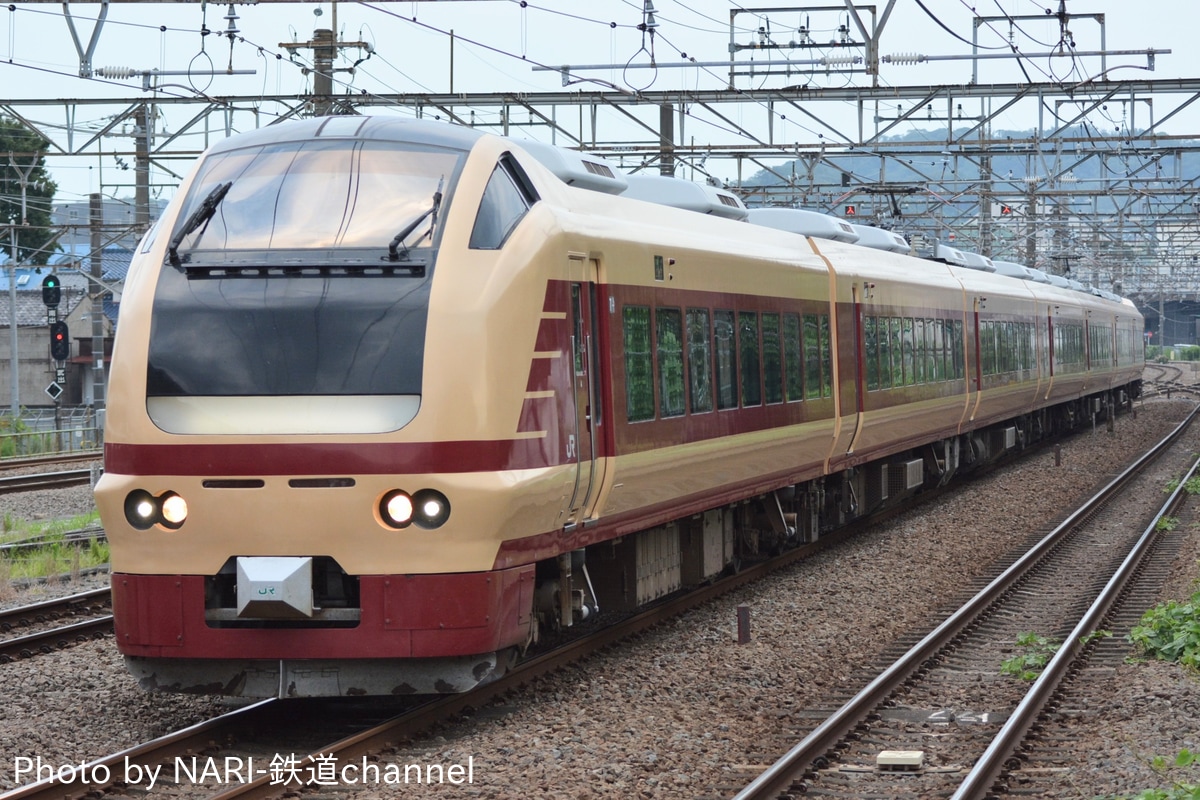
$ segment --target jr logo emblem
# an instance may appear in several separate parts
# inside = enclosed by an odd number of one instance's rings
[[[568,435],[567,440],[567,447],[566,458],[569,460],[576,457],[575,435]]]
[[[260,596],[267,595],[275,595],[275,586],[265,586],[259,588],[258,593]]]

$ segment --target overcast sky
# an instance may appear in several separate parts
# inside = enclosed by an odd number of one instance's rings
[[[728,66],[667,68],[687,56],[706,63],[728,60],[731,10],[752,7],[727,0],[655,0],[657,35],[649,38],[635,27],[643,21],[643,0],[531,0],[523,7],[519,0],[439,0],[435,2],[339,3],[335,15],[342,40],[368,42],[373,50],[353,75],[339,72],[337,79],[355,93],[446,92],[452,88],[450,30],[455,30],[453,88],[456,92],[561,91],[560,73],[534,71],[534,65],[615,65],[608,69],[574,70],[572,88],[603,89],[606,83],[628,90],[716,89],[728,84]],[[159,78],[168,94],[252,95],[305,93],[312,81],[303,71],[312,53],[302,49],[294,62],[280,43],[310,40],[314,28],[331,26],[334,14],[330,3],[235,5],[237,37],[230,47],[228,5],[113,3],[94,50],[93,67],[192,72]],[[980,45],[997,47],[1011,40],[1027,55],[1024,66],[1033,81],[1081,82],[1101,73],[1099,57],[1053,58],[1041,56],[1061,39],[1056,0],[921,0],[937,22],[914,0],[899,0],[882,36],[881,52],[943,56],[969,53],[972,34],[973,5],[983,16],[1037,15],[1014,26],[1000,19],[979,28]],[[138,100],[142,81],[78,78],[79,60],[61,5],[17,3],[14,11],[0,8],[0,100],[89,97]],[[1085,15],[1105,13],[1108,50],[1171,49],[1171,54],[1158,56],[1154,73],[1144,69],[1146,55],[1109,56],[1107,64],[1111,78],[1196,77],[1200,64],[1193,42],[1200,15],[1198,0],[1068,0],[1070,30],[1077,52],[1101,50],[1101,26]],[[780,11],[736,14],[734,40],[738,45],[766,39],[779,45],[800,40],[802,26],[815,44],[839,40],[846,13]],[[114,158],[51,162],[63,201],[119,180]],[[972,77],[969,61],[940,61],[923,66],[884,66],[883,86],[969,83]],[[739,88],[808,84],[813,87],[842,86],[865,81],[796,63],[794,78],[740,78]],[[819,127],[794,116],[776,123],[775,140],[812,143]],[[1024,81],[1015,59],[982,62],[980,83]],[[730,141],[726,130],[698,111],[686,124],[687,138]],[[80,43],[86,48],[99,4],[71,4]],[[1089,120],[1096,129],[1113,131],[1135,105],[1115,103]],[[845,125],[857,115],[849,103],[810,104],[814,115]],[[1171,133],[1200,134],[1200,109],[1189,109],[1166,128]],[[118,106],[103,109],[80,107],[75,123],[98,129]],[[827,46],[758,57],[798,61],[846,51]],[[64,125],[61,104],[23,110],[42,125]],[[761,126],[766,109],[749,106],[725,110],[738,124]],[[1037,120],[1019,107],[1000,119],[998,128],[1031,128]],[[199,106],[174,111],[158,125],[169,132],[198,112]],[[346,67],[369,53],[348,47],[336,66]],[[248,76],[205,75],[230,68],[255,71]],[[630,123],[629,136],[644,139],[646,133]],[[1136,124],[1147,125],[1150,116],[1143,108]],[[660,68],[647,70],[652,54]],[[850,38],[861,38],[851,22]],[[202,24],[213,32],[201,37]]]

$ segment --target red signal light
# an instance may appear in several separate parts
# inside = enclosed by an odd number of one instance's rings
[[[66,361],[70,356],[70,342],[68,329],[66,323],[60,321],[50,325],[51,342],[50,347],[52,359],[56,361]]]

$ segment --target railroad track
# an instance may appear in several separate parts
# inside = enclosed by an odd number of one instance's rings
[[[0,471],[52,464],[65,464],[89,461],[99,461],[103,456],[103,451],[98,449],[64,453],[53,453],[34,456],[8,458],[0,459]]]
[[[90,484],[92,477],[92,469],[79,469],[45,473],[34,473],[0,476],[0,494],[58,488]]]
[[[1132,603],[1121,618],[1109,613],[1159,543],[1156,521],[1182,499],[1177,488],[1162,511],[1143,528],[1114,518],[1113,499],[1122,491],[1159,491],[1162,483],[1131,489],[1147,466],[1171,446],[1198,414],[1194,411],[1176,431],[1108,485],[964,605],[827,716],[738,793],[735,800],[759,800],[816,791],[827,797],[952,797],[956,800],[988,796],[1040,746],[1029,735],[1044,736],[1043,720],[1068,674],[1078,674],[1089,655],[1105,646],[1091,635],[1110,626],[1118,628],[1147,607]],[[1041,672],[1033,685],[1000,676],[997,671],[1022,631],[1042,632],[1063,642]],[[1097,581],[1095,575],[1112,575],[1106,582]]]
[[[2,800],[33,798],[67,798],[100,791],[124,792],[119,788],[108,790],[104,788],[123,777],[117,766],[129,763],[145,770],[172,763],[177,755],[213,757],[215,763],[253,758],[256,770],[252,780],[211,781],[202,788],[225,800],[240,797],[276,797],[296,793],[296,782],[285,782],[267,766],[273,755],[292,753],[292,763],[303,775],[319,761],[327,764],[331,758],[340,768],[420,736],[424,731],[461,713],[478,708],[529,683],[734,590],[852,536],[861,526],[852,526],[813,545],[803,546],[625,620],[517,665],[507,675],[470,693],[443,697],[406,710],[378,724],[363,724],[335,741],[333,736],[295,751],[288,737],[299,731],[328,732],[329,707],[298,701],[264,701],[234,714],[207,721],[200,726],[99,759],[79,771],[81,778],[70,783],[43,781],[20,787],[2,795]],[[271,728],[281,708],[289,710],[289,721],[279,738],[266,743],[255,732]],[[353,720],[342,723],[344,728],[353,728]],[[144,787],[129,787],[135,795]],[[878,518],[860,524],[878,524]],[[934,491],[926,499],[937,498]]]
[[[62,649],[73,644],[101,637],[112,632],[112,615],[106,612],[111,606],[111,595],[109,589],[97,589],[91,591],[41,602],[17,608],[0,611],[0,631],[6,635],[27,628],[38,627],[63,620],[88,616],[94,618],[0,640],[0,664]]]
[[[96,541],[106,541],[106,535],[103,528],[96,526],[73,531],[69,531],[59,534],[43,534],[11,542],[0,544],[0,556],[11,559],[26,553],[34,553],[54,545],[79,546],[85,547]]]

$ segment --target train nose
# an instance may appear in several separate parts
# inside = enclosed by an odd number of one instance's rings
[[[237,616],[244,619],[304,619],[313,617],[312,557],[237,557]]]

